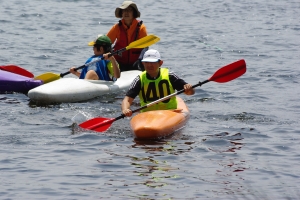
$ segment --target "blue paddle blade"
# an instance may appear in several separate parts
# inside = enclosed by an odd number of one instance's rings
[[[94,130],[92,131],[102,132],[107,130],[115,120],[115,118],[107,118],[97,117],[84,122],[79,125],[81,128],[85,129]]]

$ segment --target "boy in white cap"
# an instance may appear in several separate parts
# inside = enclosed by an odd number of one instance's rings
[[[69,71],[73,74],[77,76],[81,79],[98,80],[115,81],[116,79],[120,77],[120,70],[117,62],[114,57],[115,56],[110,56],[111,50],[111,40],[105,35],[98,35],[96,39],[93,41],[88,43],[89,46],[93,46],[94,55],[87,60],[86,64],[94,61],[95,60],[99,60],[98,62],[91,64],[87,66],[80,72],[76,71],[75,67],[71,67]]]
[[[186,95],[192,95],[196,92],[192,87],[192,85],[187,83],[182,79],[178,77],[175,73],[169,72],[168,68],[163,68],[159,67],[163,64],[159,51],[152,49],[148,49],[145,53],[143,57],[142,62],[145,68],[145,71],[135,78],[126,94],[126,95],[122,102],[122,113],[129,118],[132,114],[130,107],[135,97],[139,95],[141,107],[145,105],[171,94],[175,92],[175,90],[180,90],[184,89]],[[169,99],[144,109],[141,112],[152,110],[158,110],[177,109],[177,103],[176,96],[174,96]]]

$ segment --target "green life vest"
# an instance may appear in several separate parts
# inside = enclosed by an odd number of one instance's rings
[[[160,76],[155,80],[151,80],[147,79],[146,72],[147,71],[145,71],[140,74],[141,86],[141,90],[139,93],[140,102],[141,106],[145,106],[147,104],[174,93],[175,91],[169,79],[169,70],[166,68],[160,68]],[[176,109],[177,107],[177,103],[176,96],[174,96],[164,101],[158,103],[142,110],[140,111],[143,112],[153,110],[161,110]]]

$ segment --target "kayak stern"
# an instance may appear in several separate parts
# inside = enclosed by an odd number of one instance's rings
[[[178,105],[178,109],[174,110],[160,110],[144,112],[140,113],[136,115],[132,118],[130,123],[132,131],[136,139],[157,139],[165,137],[170,135],[185,126],[188,120],[189,116],[189,112],[184,102],[181,98],[177,97]]]

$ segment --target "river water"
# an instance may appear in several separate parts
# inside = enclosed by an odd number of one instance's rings
[[[192,84],[207,80],[219,68],[240,59],[245,59],[248,71],[238,79],[223,84],[210,82],[196,89],[196,94],[192,96],[180,95],[186,102],[191,112],[191,117],[186,127],[171,137],[158,141],[137,141],[130,131],[129,118],[116,121],[107,132],[101,133],[80,130],[76,124],[80,120],[98,116],[113,118],[121,114],[120,105],[125,93],[106,95],[86,102],[51,105],[37,105],[24,94],[0,94],[0,199],[7,199],[273,199],[300,199],[300,173],[299,169],[300,157],[299,98],[300,56],[300,2],[295,0],[284,1],[274,0],[267,1],[225,0],[204,1],[192,0],[136,1],[149,34],[154,34],[160,37],[160,41],[151,47],[159,50],[165,65]],[[124,1],[33,0],[0,0],[0,65],[14,64],[29,70],[36,76],[46,72],[62,73],[67,71],[72,66],[81,66],[92,53],[92,49],[86,45],[99,34],[105,34],[118,19],[114,17],[114,9]]]

